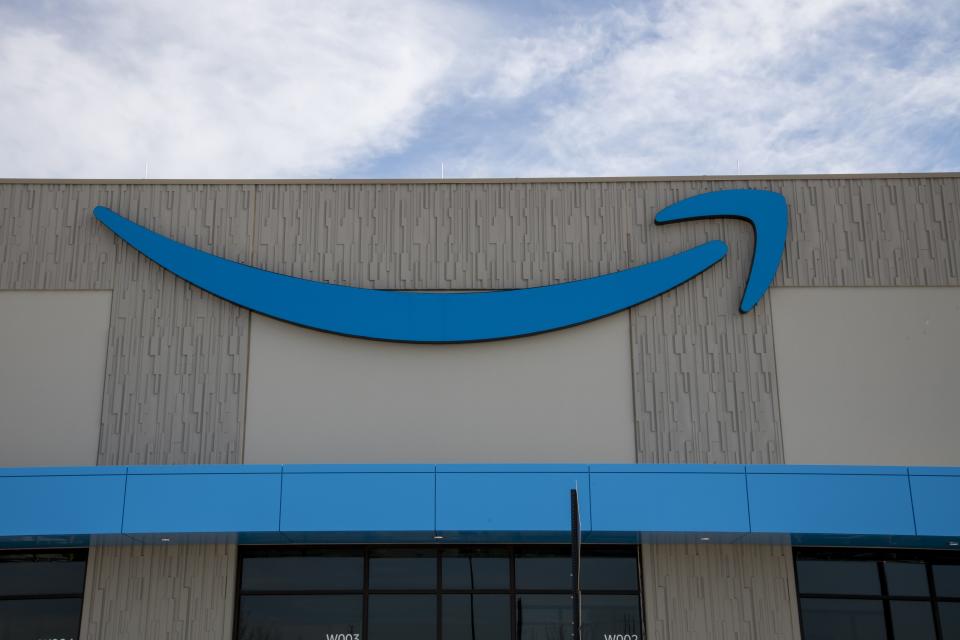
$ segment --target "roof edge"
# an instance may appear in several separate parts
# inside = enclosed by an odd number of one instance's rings
[[[411,184],[465,184],[616,183],[712,181],[830,180],[960,178],[960,172],[913,172],[907,173],[800,174],[715,175],[663,176],[641,176],[518,178],[466,178],[366,179],[66,179],[0,178],[0,184],[127,185],[203,185],[207,184],[226,185],[384,185]]]

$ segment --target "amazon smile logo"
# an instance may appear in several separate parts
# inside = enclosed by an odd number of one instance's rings
[[[145,228],[100,205],[93,210],[96,218],[147,258],[190,283],[221,298],[264,315],[315,329],[351,336],[392,341],[424,343],[455,343],[483,341],[528,335],[564,328],[607,316],[663,294],[706,270],[727,255],[727,245],[721,241],[711,241],[662,259],[614,273],[566,283],[524,289],[461,293],[430,293],[374,290],[317,282],[258,269],[196,250]],[[751,222],[755,232],[754,257],[739,310],[746,313],[758,303],[773,279],[784,249],[787,229],[787,204],[782,195],[764,190],[727,190],[697,195],[664,208],[654,219],[659,224],[706,218],[736,218]]]

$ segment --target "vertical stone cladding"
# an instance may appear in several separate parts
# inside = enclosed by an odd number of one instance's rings
[[[98,464],[193,464],[242,462],[249,312],[198,290],[166,272],[117,239],[108,238],[116,259]],[[158,546],[134,545],[93,545],[89,558],[81,637],[89,640],[118,638],[161,639],[231,638],[232,630],[237,546],[228,544],[175,544]],[[240,262],[248,262],[254,202],[252,187],[227,185],[135,185],[98,196],[96,204],[108,206],[148,228],[205,251]]]
[[[673,291],[631,310],[636,427],[639,463],[774,463],[783,461],[771,316],[766,296],[750,313],[740,314],[738,307],[753,255],[753,231],[748,223],[736,220],[689,221],[660,226],[653,224],[656,213],[669,204],[706,191],[734,188],[772,188],[768,182],[675,182],[638,183],[634,196],[633,216],[629,228],[632,265],[653,261],[717,238],[728,245],[728,254],[720,263]]]
[[[773,286],[960,286],[960,177],[869,177],[856,179],[803,179],[778,181],[774,183],[788,198],[791,208],[790,229],[784,259]]]
[[[145,639],[150,640],[199,639],[232,639],[237,557],[237,548],[235,544],[105,545],[91,546],[88,562],[80,638],[87,640]]]
[[[645,625],[648,639],[721,640],[737,639],[792,640],[800,638],[796,592],[793,574],[791,549],[788,545],[730,544],[664,544],[643,546]]]
[[[92,208],[102,200],[118,200],[125,187],[101,185],[35,184],[0,184],[0,289],[33,290],[109,290],[113,288],[116,252],[111,232],[98,223],[91,215]]]
[[[753,232],[749,224],[736,220],[687,221],[656,227],[654,215],[668,204],[708,191],[735,188],[780,189],[765,181],[686,181],[638,183],[633,190],[633,216],[629,225],[631,265],[652,261],[718,238],[728,245],[727,257],[708,271],[667,294],[630,310],[638,461],[646,463],[774,463],[783,461],[771,315],[766,297],[747,315],[737,310],[753,254]],[[647,544],[642,549],[646,637],[659,640],[720,638],[783,639],[800,638],[789,546]]]
[[[248,311],[199,290],[154,264],[116,238],[116,261],[112,316],[109,334],[99,464],[153,464],[232,463],[242,462],[249,318]],[[114,203],[102,203],[150,229],[201,250],[236,261],[248,262],[254,203],[252,186],[236,185],[148,185],[132,188]]]
[[[628,212],[619,196],[621,186],[607,183],[503,183],[385,184],[268,184],[258,185],[253,266],[300,277],[353,286],[387,289],[448,290],[519,288],[544,285],[600,275],[629,266],[624,226]]]

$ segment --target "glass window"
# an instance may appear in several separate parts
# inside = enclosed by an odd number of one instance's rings
[[[437,635],[437,599],[435,595],[381,595],[369,595],[368,634],[369,640],[434,640]]]
[[[555,640],[570,637],[572,630],[572,600],[571,595],[517,594],[517,624],[522,640]]]
[[[75,638],[79,637],[82,597],[72,598],[49,598],[0,600],[0,638],[12,640],[36,640],[42,638]]]
[[[926,566],[923,562],[903,562],[889,561],[884,563],[884,569],[886,577],[888,593],[892,596],[921,596],[925,597],[929,595],[928,580]]]
[[[516,558],[516,586],[518,590],[563,590],[570,591],[572,587],[572,563],[569,549],[565,550],[525,551],[518,552]]]
[[[638,563],[635,550],[625,551],[617,549],[584,549],[581,561],[581,590],[613,590],[636,591],[638,587]]]
[[[928,601],[902,601],[892,600],[890,604],[893,635],[895,639],[926,640],[936,640],[936,636],[932,604]]]
[[[955,552],[914,549],[799,549],[795,550],[798,586],[801,598],[801,627],[805,639],[888,637],[892,640],[945,640],[956,637],[960,640],[960,564],[955,564],[960,558]]]
[[[572,632],[571,559],[568,546],[440,545],[398,547],[387,546],[241,547],[239,563],[241,574],[236,627],[239,640],[562,640]],[[584,638],[590,640],[640,640],[642,624],[638,547],[585,545],[582,568]]]
[[[442,574],[443,588],[449,590],[507,590],[510,585],[510,559],[505,549],[471,549],[445,549],[442,554]]]
[[[303,638],[325,638],[332,634],[362,634],[363,595],[258,595],[241,597],[240,602],[238,633],[239,640],[299,640]]]
[[[878,569],[876,561],[824,560],[797,560],[796,566],[799,589],[802,594],[881,595]]]
[[[801,598],[800,603],[804,639],[809,640],[878,640],[886,638],[883,602],[878,600],[812,598]]]
[[[361,590],[363,586],[363,554],[359,551],[352,552],[333,552],[309,555],[301,554],[276,557],[253,557],[244,559],[242,565],[242,589],[246,591],[264,591]]]
[[[437,571],[436,553],[433,549],[421,550],[400,550],[385,549],[372,551],[369,558],[370,590],[384,589],[388,590],[411,589],[436,589]]]
[[[939,609],[940,624],[943,638],[948,639],[960,638],[960,602],[940,602]]]
[[[36,640],[40,638],[76,638],[79,634],[85,571],[86,550],[55,552],[21,552],[0,554],[0,638],[14,640]]]
[[[65,552],[63,553],[16,553],[0,555],[0,596],[75,594],[82,594],[85,574],[85,554],[81,552]]]
[[[511,597],[507,594],[498,595],[484,594],[443,595],[441,610],[442,621],[441,630],[443,640],[502,640],[511,638]]]
[[[938,597],[949,597],[960,598],[960,564],[956,565],[933,565],[933,570],[935,589]]]
[[[607,640],[612,637],[621,640],[640,640],[642,631],[640,600],[638,595],[583,595],[581,604],[583,640]]]

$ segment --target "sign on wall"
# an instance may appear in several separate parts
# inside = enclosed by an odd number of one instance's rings
[[[727,244],[716,239],[662,259],[606,275],[559,284],[524,289],[477,292],[414,292],[378,290],[323,283],[263,270],[202,252],[147,229],[100,205],[93,210],[97,219],[149,259],[194,285],[235,304],[271,317],[307,327],[350,336],[392,341],[426,343],[459,343],[493,340],[535,334],[580,324],[618,312],[656,297],[693,278],[721,260],[727,253]],[[740,307],[741,312],[752,310],[772,282],[784,249],[787,227],[787,204],[782,195],[770,191],[738,189],[705,193],[679,201],[659,212],[654,221],[659,224],[706,218],[738,218],[752,223],[756,238],[753,260]]]

